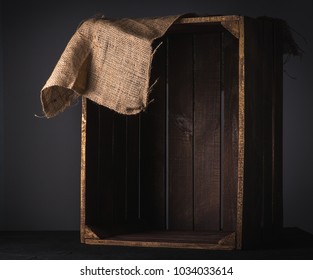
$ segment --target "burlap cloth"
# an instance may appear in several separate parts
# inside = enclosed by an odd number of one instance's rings
[[[87,20],[79,27],[69,42],[59,60],[50,77],[41,91],[41,101],[44,113],[47,118],[55,116],[73,103],[79,96],[83,96],[99,104],[107,107],[119,113],[131,115],[138,113],[147,107],[150,81],[151,64],[154,52],[152,45],[153,41],[163,35],[168,29],[180,16],[169,16],[170,17],[111,20],[100,18],[95,18]]]

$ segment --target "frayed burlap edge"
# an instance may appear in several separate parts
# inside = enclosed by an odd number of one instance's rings
[[[138,97],[137,104],[130,104],[127,99],[127,95],[119,97],[122,101],[118,99],[110,103],[110,98],[104,98],[108,93],[103,91],[103,95],[97,94],[88,91],[88,83],[86,76],[81,83],[79,76],[82,65],[86,64],[86,72],[91,71],[88,67],[88,60],[90,53],[95,44],[94,34],[90,34],[89,29],[82,37],[80,32],[76,32],[72,38],[47,82],[41,91],[41,102],[44,114],[48,118],[53,117],[62,112],[76,101],[79,96],[83,96],[99,104],[119,113],[129,115],[136,114],[145,110],[149,103],[149,94],[157,81],[150,81],[151,73],[151,67],[155,52],[159,46],[153,49],[152,44],[154,40],[163,36],[171,25],[182,16],[178,15],[170,17],[160,18],[160,20],[164,19],[165,27],[161,24],[162,28],[156,32],[156,37],[152,32],[147,38],[143,38],[143,42],[148,42],[150,55],[146,68],[146,79],[140,84],[143,89]],[[75,66],[71,67],[72,60],[64,59],[64,53],[69,52],[71,57],[75,56],[72,50],[67,48],[72,45],[83,50],[83,58],[84,62],[80,62],[78,66],[74,62]],[[138,23],[155,19],[138,19]],[[91,19],[92,23],[95,23],[103,18]],[[78,31],[84,28],[85,21],[80,27]],[[131,32],[135,32],[131,29],[130,36],[134,36]],[[119,21],[113,21],[108,24],[112,24]],[[70,73],[66,74],[68,68]],[[136,25],[136,20],[132,20]],[[69,75],[72,79],[67,79]],[[101,88],[96,90],[101,92]],[[121,27],[125,28],[125,24]],[[98,59],[94,57],[90,59]],[[87,52],[83,49],[86,48]]]

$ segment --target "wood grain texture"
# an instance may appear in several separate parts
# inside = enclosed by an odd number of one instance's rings
[[[245,156],[243,207],[243,234],[242,238],[243,244],[243,248],[248,248],[259,247],[271,241],[273,236],[275,210],[278,211],[278,218],[281,222],[282,204],[280,203],[274,204],[275,198],[282,202],[281,193],[281,171],[275,171],[275,164],[281,170],[281,135],[282,123],[281,124],[282,114],[282,99],[278,97],[279,101],[276,104],[275,97],[275,89],[279,97],[282,95],[282,82],[279,78],[282,74],[282,68],[274,68],[275,63],[282,67],[281,49],[275,47],[275,39],[282,43],[282,39],[273,34],[273,25],[275,21],[267,20],[269,19],[257,20],[245,18],[245,113]],[[275,153],[273,150],[274,145],[277,140],[278,154],[278,162],[275,161]],[[275,53],[280,51],[280,58],[279,62],[275,62]],[[279,182],[279,191],[275,192],[275,179]],[[252,209],[254,210],[251,216]]]
[[[98,127],[99,129],[98,109],[97,105],[90,101],[87,101],[87,105],[86,107],[88,120],[86,130],[87,137],[86,138],[86,188],[85,192],[86,222],[88,224],[93,224],[99,221],[99,213],[98,205],[99,207],[98,198],[98,189],[99,179],[98,175],[99,167],[98,142],[99,134]]]
[[[226,21],[238,21],[241,17],[237,15],[230,15],[226,16],[217,16],[199,17],[190,17],[178,19],[175,23],[176,24],[190,24],[209,23],[220,23]]]
[[[85,243],[91,245],[100,245],[119,246],[142,247],[168,248],[177,248],[192,249],[215,250],[233,250],[234,246],[216,244],[200,243],[185,243],[167,242],[139,241],[126,241],[99,239],[85,239]]]
[[[243,206],[244,184],[244,174],[245,138],[245,70],[245,21],[244,17],[240,17],[239,24],[239,61],[238,74],[239,78],[238,87],[239,92],[238,95],[238,151],[238,177],[237,190],[237,206],[236,229],[236,249],[242,249],[243,233]]]
[[[271,242],[272,234],[272,187],[272,135],[272,91],[274,80],[274,70],[273,65],[274,51],[273,21],[261,20],[258,22],[262,29],[262,48],[261,46],[262,54],[262,93],[263,97],[262,101],[263,115],[263,166],[263,192],[262,215],[261,225],[262,229],[262,242],[267,243]]]
[[[222,160],[223,180],[222,192],[223,190],[223,210],[223,222],[222,226],[223,230],[228,231],[235,230],[236,226],[237,204],[237,193],[238,171],[238,131],[239,127],[238,120],[238,102],[239,98],[238,89],[239,77],[238,73],[239,55],[239,41],[226,31],[223,35],[223,42],[222,46],[223,52],[223,97],[224,101],[222,106],[224,106],[223,113],[223,139],[222,143],[223,147]]]
[[[113,167],[113,180],[112,182],[114,202],[114,222],[118,224],[124,223],[126,220],[126,183],[127,179],[126,174],[126,151],[127,147],[126,122],[126,116],[114,113],[113,120],[113,142],[112,149],[113,159],[112,163]]]
[[[215,231],[220,230],[220,224],[221,220],[220,213],[220,206],[221,160],[220,156],[221,142],[221,99],[220,90],[221,78],[220,74],[221,70],[221,43],[220,32],[206,35],[194,35],[194,135],[194,198],[194,230],[210,230]]]
[[[159,78],[150,96],[150,100],[154,99],[140,116],[124,116],[118,115],[87,100],[83,101],[82,129],[81,182],[81,241],[90,244],[185,248],[220,249],[241,249],[258,247],[262,241],[270,240],[274,231],[278,232],[282,225],[282,40],[280,27],[274,22],[267,22],[241,17],[208,17],[210,18],[184,19],[176,24],[189,26],[186,34],[181,33],[183,29],[168,36],[155,54],[152,70],[152,80]],[[224,29],[222,23],[215,20],[235,21],[236,37]],[[196,27],[194,35],[191,30],[194,22]],[[161,232],[146,232],[147,229]],[[204,25],[209,29],[204,33]],[[225,34],[220,37],[221,29]]]
[[[85,227],[84,234],[84,238],[87,239],[92,239],[96,240],[100,238],[97,235],[90,227],[86,226]]]
[[[237,19],[233,21],[226,20],[228,21],[222,21],[221,23],[223,27],[227,30],[237,39],[238,39],[240,34],[239,33],[239,22]]]
[[[165,39],[162,44],[158,49],[154,57],[151,76],[151,84],[157,79],[159,80],[154,86],[150,96],[151,103],[148,107],[146,112],[143,112],[140,116],[140,158],[141,162],[140,173],[141,178],[140,187],[141,204],[140,215],[142,220],[150,227],[157,229],[165,229],[166,225],[166,192],[165,188],[166,178],[166,93],[166,85],[167,81],[166,76],[166,58],[167,44]],[[161,42],[156,41],[155,46]]]
[[[244,176],[243,211],[243,234],[242,239],[244,248],[251,248],[260,246],[262,233],[261,228],[263,193],[263,111],[262,107],[263,101],[262,66],[262,43],[263,39],[262,32],[262,28],[256,20],[245,18],[245,135]]]
[[[98,156],[98,176],[99,178],[97,194],[97,198],[99,206],[99,219],[96,224],[107,225],[112,225],[114,222],[114,181],[114,172],[113,155],[112,150],[114,138],[112,136],[114,127],[113,124],[114,113],[110,110],[104,107],[94,104],[94,106],[97,106],[98,114],[98,138],[97,142]]]
[[[80,182],[80,239],[81,243],[84,243],[85,237],[86,215],[86,136],[87,114],[87,106],[86,102],[87,102],[86,98],[82,98],[82,107],[81,128],[81,161]]]
[[[169,186],[168,203],[169,207],[168,211],[169,215],[168,224],[168,228],[172,230],[189,230],[193,229],[193,167],[193,41],[191,35],[180,35],[169,35],[168,42],[168,165],[168,180]]]
[[[140,209],[139,201],[140,193],[139,195],[140,187],[140,174],[139,176],[140,168],[140,148],[139,146],[140,142],[139,138],[140,128],[139,115],[132,116],[126,116],[126,135],[127,139],[126,148],[126,182],[125,205],[126,217],[127,223],[137,223],[139,219],[139,207]]]
[[[273,206],[273,226],[276,236],[279,236],[282,230],[283,224],[283,184],[282,180],[283,176],[282,172],[283,158],[283,93],[283,32],[281,24],[279,21],[274,21],[273,28],[274,37],[273,42],[274,46],[273,69],[274,76],[273,78],[274,82],[272,87],[272,166]]]
[[[222,242],[232,233],[226,232],[223,233],[219,232],[214,232],[210,233],[204,232],[195,233],[197,232],[175,231],[167,231],[163,232],[146,232],[139,234],[129,234],[117,235],[113,237],[104,239],[90,238],[85,240],[87,244],[100,245],[129,246],[152,247],[179,248],[201,249],[222,250],[230,250],[234,249],[234,244],[230,239],[228,243]]]

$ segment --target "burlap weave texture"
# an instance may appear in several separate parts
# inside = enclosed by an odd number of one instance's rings
[[[152,47],[153,41],[163,35],[179,16],[167,16],[169,17],[134,19],[111,20],[100,18],[95,18],[87,20],[78,28],[66,47],[50,77],[41,91],[41,101],[45,116],[49,118],[55,116],[73,103],[79,96],[83,96],[99,104],[107,107],[119,113],[131,115],[138,113],[146,108],[148,100],[151,66],[154,51]]]

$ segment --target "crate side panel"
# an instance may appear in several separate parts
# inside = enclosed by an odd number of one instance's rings
[[[153,87],[150,97],[151,102],[145,112],[141,113],[140,118],[140,159],[141,163],[140,168],[140,202],[139,217],[150,227],[156,229],[165,229],[166,219],[166,193],[165,189],[166,181],[166,96],[166,59],[167,43],[165,39],[159,47],[154,57],[153,61],[151,77],[151,82],[154,83],[155,79],[159,79]],[[161,42],[156,40],[155,46]]]
[[[99,119],[98,106],[91,101],[87,100],[86,111],[87,111],[86,140],[86,161],[85,165],[86,171],[86,179],[85,200],[86,224],[95,224],[99,219],[99,212],[98,193],[97,193],[99,181],[98,174],[98,166],[99,160],[98,153],[99,123]]]
[[[114,207],[114,222],[118,224],[124,224],[127,218],[126,199],[127,190],[126,189],[126,164],[127,144],[126,121],[126,116],[114,113],[113,118],[113,130],[112,137],[113,135],[112,154],[112,164],[113,168],[112,177],[112,187]]]
[[[238,171],[238,104],[239,102],[238,97],[239,77],[238,73],[239,53],[239,44],[238,40],[228,32],[224,32],[222,44],[223,54],[223,95],[224,102],[222,106],[224,106],[223,113],[224,124],[223,125],[223,148],[222,159],[223,181],[223,209],[223,221],[222,228],[226,231],[234,231],[236,227],[237,207],[237,193]]]
[[[221,145],[221,97],[220,93],[221,75],[221,37],[220,33],[214,33],[202,35],[194,35],[194,135],[194,230],[212,230],[216,231],[220,230],[221,217],[220,212],[220,197],[221,193],[220,185],[221,173],[220,169],[221,161],[220,155]]]
[[[81,243],[85,243],[85,238],[86,218],[86,191],[85,193],[86,187],[86,135],[87,113],[87,106],[86,102],[87,102],[86,98],[82,98],[82,107],[81,128],[81,163],[80,184],[80,237]]]
[[[243,202],[242,235],[242,243],[243,248],[248,248],[260,246],[261,236],[262,205],[263,199],[263,132],[262,115],[263,111],[262,104],[263,104],[262,97],[263,90],[262,77],[262,50],[261,52],[263,38],[262,31],[262,27],[256,20],[245,18],[245,108],[245,142],[244,165],[244,179]]]
[[[139,176],[140,166],[140,159],[139,136],[140,130],[139,115],[132,116],[126,116],[126,132],[127,136],[126,151],[126,192],[125,197],[126,217],[127,223],[131,224],[133,223],[137,224],[139,221],[139,211],[140,207],[139,202],[140,180]]]
[[[262,106],[263,108],[263,185],[262,230],[262,238],[264,243],[270,242],[272,237],[272,167],[272,96],[272,89],[275,82],[274,78],[273,57],[274,59],[273,28],[273,21],[260,20],[260,25],[262,25],[263,37],[263,44],[262,51],[263,60],[262,66],[263,102]]]
[[[239,53],[238,76],[238,135],[237,174],[237,201],[236,230],[236,236],[235,240],[237,249],[242,249],[243,222],[243,204],[244,182],[244,163],[245,141],[245,77],[245,60],[244,49],[245,45],[244,26],[244,17],[240,17],[239,22],[239,48],[238,55]]]
[[[168,37],[168,185],[169,189],[168,194],[168,213],[169,217],[168,222],[168,228],[172,230],[189,230],[193,229],[193,167],[193,44],[192,35],[186,34],[180,34],[178,35],[172,35]]]
[[[87,120],[86,177],[86,224],[91,226],[102,227],[112,230],[127,226],[128,220],[132,222],[138,218],[138,212],[139,150],[138,144],[139,132],[139,116],[128,117],[120,115],[104,107],[97,105],[91,101],[87,101]]]
[[[98,179],[97,186],[97,203],[99,204],[98,208],[99,221],[98,219],[97,224],[112,223],[113,221],[114,206],[113,195],[113,188],[112,184],[113,180],[113,172],[114,174],[113,165],[112,151],[113,139],[112,135],[113,129],[113,112],[103,107],[98,105],[98,139],[97,143],[98,157],[98,166],[97,175]],[[88,187],[91,188],[90,184]]]
[[[275,31],[275,26],[277,22],[274,20],[258,20],[246,19],[245,32],[245,41],[247,42],[245,46],[246,78],[246,89],[245,93],[246,101],[246,116],[245,133],[246,137],[245,170],[244,204],[243,228],[244,234],[243,239],[244,247],[254,247],[260,245],[262,241],[264,245],[272,241],[274,230],[277,224],[282,225],[282,191],[281,174],[282,120],[282,43],[281,33]],[[248,212],[254,209],[256,216],[252,219]]]
[[[283,176],[282,171],[282,161],[283,153],[282,148],[283,138],[282,140],[283,133],[282,129],[283,129],[283,74],[283,30],[280,22],[275,22],[273,25],[273,43],[274,47],[273,68],[274,68],[273,73],[274,74],[272,88],[272,187],[272,191],[273,195],[272,199],[273,211],[273,227],[276,234],[280,235],[283,225],[283,184],[282,180]]]

